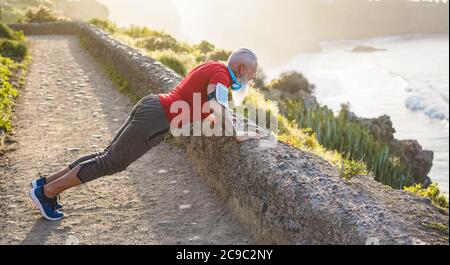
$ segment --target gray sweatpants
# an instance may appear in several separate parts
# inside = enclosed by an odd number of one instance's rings
[[[81,167],[77,175],[80,180],[84,183],[94,180],[103,176],[110,175],[125,170],[130,164],[138,159],[151,148],[157,145],[162,141],[164,134],[170,131],[169,127],[169,123],[166,117],[165,112],[160,103],[158,95],[147,95],[140,100],[134,107],[130,113],[126,121],[118,131],[113,139],[108,146],[103,151],[90,154],[81,157],[71,163],[68,168],[72,169],[79,164]]]

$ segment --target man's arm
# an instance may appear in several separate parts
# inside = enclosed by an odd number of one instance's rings
[[[252,139],[257,139],[260,137],[252,137],[244,135],[238,135],[236,128],[236,122],[230,114],[229,110],[223,106],[219,103],[218,103],[216,99],[209,100],[211,110],[213,111],[212,115],[214,115],[216,121],[222,121],[222,128],[225,128],[225,136],[234,136],[236,141],[239,143]],[[210,84],[207,89],[208,95],[216,90],[216,85]]]
[[[225,135],[228,136],[236,136],[237,134],[235,123],[227,109],[219,103],[218,103],[216,99],[213,99],[209,101],[210,110],[211,109],[213,113],[212,114],[215,118],[215,122],[220,121],[221,123],[222,128],[225,128]]]

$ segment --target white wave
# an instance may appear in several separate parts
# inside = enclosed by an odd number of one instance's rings
[[[405,106],[409,109],[415,111],[423,110],[424,114],[433,119],[444,120],[448,120],[448,118],[445,113],[441,112],[438,108],[431,106],[427,106],[421,98],[417,96],[409,96],[405,101]]]
[[[405,106],[409,109],[416,111],[417,110],[424,110],[425,108],[425,106],[420,98],[421,97],[415,96],[409,96],[405,101]]]
[[[427,107],[424,112],[425,114],[426,115],[430,117],[430,118],[442,120],[448,120],[448,116],[447,118],[446,115],[435,108],[433,107]]]

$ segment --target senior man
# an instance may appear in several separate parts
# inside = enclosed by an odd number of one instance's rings
[[[178,103],[182,103],[189,108],[188,120],[189,124],[198,120],[202,121],[210,116],[219,121],[223,128],[232,128],[232,132],[238,144],[253,137],[236,135],[235,124],[226,109],[227,89],[231,89],[234,98],[244,95],[249,82],[255,79],[258,66],[258,59],[254,52],[246,48],[240,48],[231,54],[226,65],[220,62],[207,62],[197,66],[170,92],[166,94],[152,95],[145,96],[134,106],[127,119],[108,146],[101,152],[97,152],[80,157],[59,171],[32,181],[29,194],[45,219],[54,221],[62,219],[64,215],[61,211],[62,207],[58,200],[58,195],[68,189],[93,180],[122,171],[153,147],[159,144],[162,140],[164,135],[172,130],[187,125],[177,123],[177,117],[187,113],[180,113],[179,109],[174,106]],[[193,110],[199,108],[204,111],[204,104],[208,104],[206,110],[199,115],[195,115]],[[195,100],[195,95],[199,96],[199,100]],[[193,106],[200,103],[202,106]]]

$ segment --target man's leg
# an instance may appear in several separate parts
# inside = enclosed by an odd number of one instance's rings
[[[46,176],[45,175],[46,181],[46,183],[50,183],[62,177],[71,171],[74,167],[80,163],[91,159],[97,156],[99,156],[105,154],[109,148],[118,138],[131,121],[136,111],[137,107],[141,102],[140,100],[133,108],[128,117],[126,121],[116,133],[114,137],[108,146],[101,152],[97,152],[80,157],[71,163],[66,167],[53,174]]]
[[[70,169],[67,165],[66,167],[62,169],[57,172],[50,175],[44,176],[46,179],[46,183],[50,183],[54,181],[68,173],[70,170]]]
[[[75,167],[62,177],[44,186],[44,193],[47,197],[52,198],[56,197],[59,193],[72,187],[78,186],[82,183],[78,177],[76,176],[79,171],[80,167],[79,165],[75,166]]]
[[[74,167],[80,163],[93,158],[97,156],[103,155],[106,152],[104,151],[100,152],[97,152],[80,157],[74,161],[64,168],[57,172],[53,174],[46,176],[45,175],[46,181],[46,183],[50,183],[62,177],[71,171]]]
[[[82,183],[86,183],[106,175],[111,175],[124,170],[133,162],[139,158],[144,154],[152,147],[160,143],[163,139],[163,135],[169,131],[169,124],[165,116],[164,111],[159,103],[159,99],[152,98],[148,98],[142,107],[135,113],[132,114],[133,118],[123,130],[121,134],[117,136],[115,140],[104,154],[82,162],[61,178],[44,186],[45,194],[49,197],[53,197],[65,190],[78,185]]]

